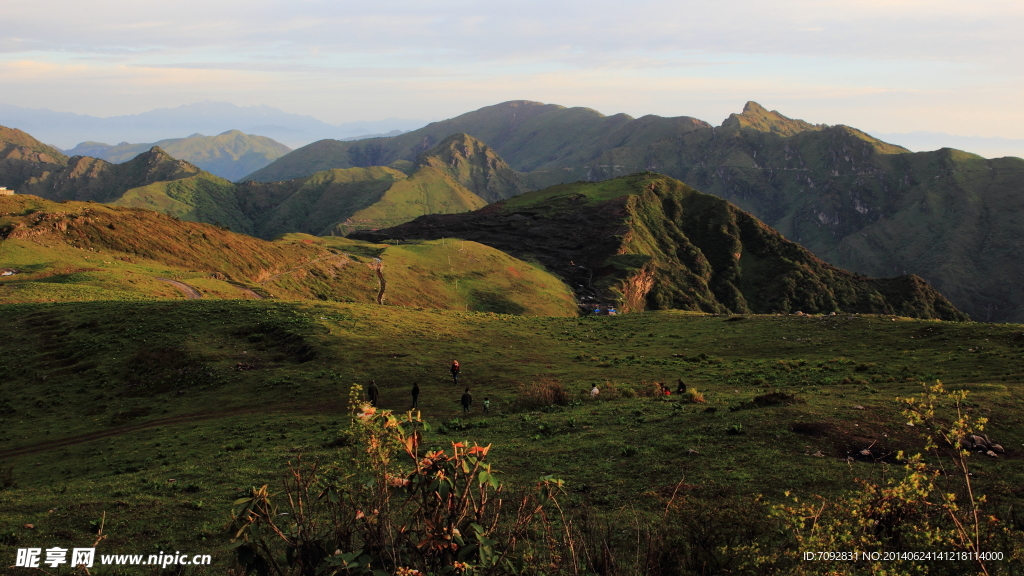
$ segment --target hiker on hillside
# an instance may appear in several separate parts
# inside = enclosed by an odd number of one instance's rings
[[[411,391],[412,399],[412,409],[417,409],[419,408],[418,404],[418,400],[420,392],[420,388],[418,383],[414,383]]]
[[[490,402],[489,397],[485,397],[485,398],[483,402],[483,412],[486,414],[490,413],[489,412]]]
[[[463,413],[468,413],[472,404],[472,397],[468,386],[461,398],[461,404],[463,408]]]
[[[681,378],[679,379],[678,380],[678,384],[676,393],[679,395],[685,394],[687,391],[687,386]]]
[[[379,390],[376,384],[375,380],[371,380],[371,381],[366,391],[368,401],[370,402],[373,407],[377,407],[377,403],[379,395]]]
[[[590,390],[590,395],[591,399],[595,399],[599,396],[600,391],[595,383]]]
[[[453,380],[453,384],[458,385],[458,377],[460,369],[459,361],[453,359],[451,365],[450,369],[452,376]]]

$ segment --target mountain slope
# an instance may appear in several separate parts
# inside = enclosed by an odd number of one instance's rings
[[[383,167],[337,169],[318,172],[311,176],[282,182],[264,183],[249,181],[238,184],[238,193],[244,211],[252,220],[259,236],[269,238],[288,232],[303,232],[316,235],[345,234],[354,230],[393,226],[425,214],[466,212],[480,208],[492,201],[512,196],[529,188],[525,181],[487,146],[463,133],[451,137],[422,155],[408,170],[408,175],[393,168]]]
[[[637,171],[647,166],[737,204],[834,265],[873,276],[912,273],[924,278],[975,319],[986,321],[1024,321],[1024,293],[1014,288],[1024,282],[1024,273],[1014,256],[1024,250],[1024,224],[1013,215],[1024,208],[1024,160],[1009,158],[990,160],[950,149],[913,154],[845,126],[814,126],[789,120],[749,103],[742,115],[734,115],[716,130],[687,133],[680,141],[664,141],[645,149],[627,148],[608,151],[593,164],[568,171],[570,178],[604,179],[617,172],[593,166],[619,166],[619,172]]]
[[[445,172],[460,184],[489,203],[507,199],[532,189],[527,177],[513,170],[491,147],[477,139],[464,133],[457,133],[446,138],[417,159],[416,168],[428,166]]]
[[[576,306],[570,290],[560,280],[534,266],[489,247],[469,242],[439,242],[397,246],[371,245],[341,238],[320,238],[296,234],[271,243],[206,224],[187,222],[159,212],[70,201],[57,204],[31,195],[0,196],[0,254],[4,265],[18,272],[0,279],[0,303],[87,300],[130,300],[183,297],[179,289],[201,298],[274,298],[375,303],[380,295],[376,258],[384,261],[385,303],[405,306],[552,316],[576,315]]]
[[[13,190],[20,188],[30,178],[37,177],[48,171],[58,170],[66,164],[68,159],[63,153],[40,142],[26,133],[20,130],[0,126],[0,185]]]
[[[424,217],[392,229],[351,234],[360,239],[457,237],[488,244],[522,258],[535,258],[573,285],[583,301],[593,297],[598,304],[616,307],[628,312],[649,309],[679,309],[712,312],[761,313],[801,311],[815,313],[836,311],[897,314],[915,317],[963,320],[967,318],[916,275],[883,280],[864,277],[830,266],[733,205],[659,174],[643,173],[599,183],[574,183],[528,193],[469,214]]]
[[[175,159],[159,148],[155,147],[127,162],[116,164],[90,157],[74,157],[68,160],[67,165],[54,171],[44,171],[26,181],[18,189],[18,194],[31,194],[55,201],[77,200],[116,204],[157,210],[188,220],[220,224],[245,233],[253,232],[252,223],[242,212],[235,195],[234,184],[205,172],[187,162]]]
[[[315,235],[329,234],[334,225],[348,218],[355,212],[376,202],[395,181],[407,178],[404,173],[384,167],[322,171],[306,178],[268,184],[248,182],[237,185],[237,193],[244,211],[254,220],[258,236],[265,238],[272,238],[288,232],[302,232]]]
[[[418,164],[406,163],[408,174],[392,168],[378,167],[327,171],[285,182],[233,184],[183,160],[176,159],[156,146],[125,162],[116,164],[96,158],[79,156],[64,158],[20,131],[10,131],[12,143],[7,148],[11,173],[24,174],[16,191],[59,201],[80,200],[156,210],[187,220],[207,222],[269,239],[288,232],[323,234],[396,225],[424,214],[468,212],[488,204],[466,185],[497,199],[526,190],[526,185],[489,147],[462,134],[422,156]]]
[[[267,137],[244,134],[237,130],[231,130],[215,136],[193,135],[186,138],[167,139],[148,144],[134,144],[122,143],[114,146],[93,142],[83,142],[67,152],[69,156],[79,155],[96,157],[114,163],[126,162],[155,146],[164,150],[173,157],[189,162],[210,173],[229,180],[234,180],[261,168],[292,150],[288,147]]]

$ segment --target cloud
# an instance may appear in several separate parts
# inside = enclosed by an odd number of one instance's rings
[[[994,135],[1012,136],[1013,101],[1024,95],[1023,44],[1024,3],[1014,0],[846,0],[684,1],[528,0],[483,2],[464,0],[354,2],[350,0],[178,0],[172,5],[122,0],[63,3],[57,12],[51,3],[14,3],[4,7],[4,34],[0,41],[0,77],[6,102],[110,115],[213,98],[244,104],[269,104],[335,121],[398,115],[437,118],[516,97],[583,105],[609,112],[690,114],[716,123],[750,99],[775,101],[782,112],[815,121],[860,123],[892,131],[953,128],[936,124],[973,119]]]

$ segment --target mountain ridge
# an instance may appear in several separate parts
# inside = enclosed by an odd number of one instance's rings
[[[652,173],[641,173],[602,182],[567,184],[524,194],[471,213],[425,216],[391,229],[355,232],[349,236],[366,240],[459,237],[487,244],[522,258],[535,258],[574,287],[580,300],[629,312],[651,309],[678,309],[718,313],[863,312],[958,320],[969,319],[923,280],[913,275],[892,279],[872,279],[831,266],[742,210],[720,198],[699,192],[674,179]]]
[[[84,142],[65,152],[70,156],[80,155],[95,157],[114,163],[123,163],[155,146],[159,147],[175,157],[189,162],[212,174],[232,181],[267,165],[292,150],[288,147],[267,137],[247,134],[233,129],[214,136],[207,136],[197,133],[184,138],[173,138],[145,144],[131,144],[123,142],[113,146],[97,142]]]

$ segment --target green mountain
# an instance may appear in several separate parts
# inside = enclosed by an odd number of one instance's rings
[[[347,169],[387,164],[408,174],[426,168],[441,170],[452,182],[490,202],[520,191],[580,180],[598,181],[644,170],[658,171],[733,202],[834,265],[873,276],[919,274],[977,320],[1024,322],[1024,270],[1016,265],[1016,254],[1024,250],[1024,236],[1014,215],[1024,198],[1019,192],[1024,160],[1009,158],[987,160],[951,149],[914,154],[849,127],[817,125],[789,118],[751,102],[716,128],[691,118],[603,116],[593,111],[524,102],[512,102],[486,108],[395,137],[354,142],[322,141],[288,154],[258,173],[303,173],[293,184],[246,184],[236,192],[241,216],[225,194],[195,215],[177,204],[166,203],[184,217],[224,224],[268,238],[291,230],[318,234],[387,226],[431,211],[452,212],[471,209],[471,200],[462,189],[450,188],[442,174],[425,172],[384,196],[386,183],[369,176],[345,175],[342,180],[370,179],[363,183],[336,187],[331,176],[322,175],[307,182],[312,168]],[[38,161],[42,144],[29,142],[7,162],[10,188],[31,177],[54,172],[54,165]],[[444,196],[434,208],[423,191]],[[160,201],[147,201],[144,205],[161,208]],[[405,180],[393,174],[384,179]]]
[[[58,170],[67,163],[67,157],[55,148],[45,145],[26,133],[20,130],[0,126],[0,185],[16,191],[28,180],[49,171]]]
[[[873,276],[911,273],[920,275],[978,321],[1024,321],[1024,271],[1015,260],[1024,247],[1021,221],[1013,215],[1024,207],[1021,191],[1024,160],[1015,158],[989,159],[950,149],[913,154],[845,126],[814,126],[789,119],[749,102],[741,115],[733,115],[717,129],[693,131],[676,141],[663,141],[643,149],[627,147],[607,151],[593,163],[567,172],[570,178],[606,179],[614,172],[599,167],[616,165],[624,173],[648,167],[733,202],[834,265]]]
[[[252,223],[242,212],[236,198],[234,184],[204,171],[189,163],[172,157],[157,146],[127,162],[116,164],[90,157],[72,157],[65,166],[28,179],[17,190],[19,194],[30,194],[57,201],[90,201],[155,210],[187,220],[220,224],[245,233],[253,233]]]
[[[76,156],[68,159],[20,132],[10,131],[7,166],[15,189],[21,194],[32,194],[55,201],[79,200],[150,209],[192,221],[212,223],[269,239],[292,231],[314,234],[346,233],[352,230],[396,225],[424,214],[467,212],[488,204],[475,190],[495,200],[528,190],[527,183],[486,145],[465,135],[456,135],[421,156],[417,163],[397,162],[406,171],[385,167],[331,170],[284,182],[234,184],[154,147],[120,164],[92,157]]]
[[[234,180],[260,169],[292,150],[288,147],[267,137],[245,134],[237,130],[231,130],[216,136],[193,135],[186,138],[166,139],[155,143],[141,144],[122,143],[114,146],[95,142],[83,142],[66,153],[71,156],[79,155],[95,157],[115,163],[126,162],[155,146],[159,147],[172,156],[189,162],[208,172],[229,180]]]
[[[579,300],[630,312],[652,309],[678,309],[720,313],[849,312],[898,314],[911,317],[962,320],[967,318],[921,278],[911,275],[888,279],[872,279],[831,266],[729,202],[697,191],[676,180],[653,173],[642,173],[598,183],[579,182],[528,193],[468,214],[425,216],[401,226],[374,232],[361,231],[350,236],[361,239],[458,237],[486,244],[525,259],[535,259],[576,287]]]
[[[265,238],[273,238],[281,234],[292,232],[301,232],[316,235],[329,234],[336,224],[349,218],[354,213],[373,204],[397,181],[408,178],[404,173],[387,167],[374,167],[323,171],[307,177],[284,182],[264,183],[246,182],[236,185],[237,194],[244,212],[255,220],[258,235]]]
[[[460,184],[489,203],[507,199],[532,189],[529,176],[514,171],[490,146],[475,138],[464,133],[457,133],[446,138],[418,158],[415,168],[430,167],[446,173]]]
[[[537,267],[483,245],[470,242],[430,242],[392,246],[367,244],[342,238],[321,238],[293,233],[272,243],[211,225],[184,221],[161,212],[73,201],[55,203],[33,195],[0,196],[0,250],[3,266],[18,272],[0,279],[0,303],[170,298],[257,299],[267,298],[395,304],[404,306],[554,316],[576,315],[576,306],[570,290],[560,280]],[[383,295],[378,272],[386,279]]]
[[[405,163],[408,173],[384,166],[325,170],[306,177],[283,182],[262,183],[251,181],[238,184],[238,194],[244,211],[252,220],[259,236],[269,238],[288,232],[301,232],[318,235],[345,234],[354,230],[380,228],[397,225],[425,214],[445,214],[472,211],[494,201],[510,197],[529,189],[528,181],[510,168],[490,147],[464,134],[456,134],[422,154],[414,164]]]

